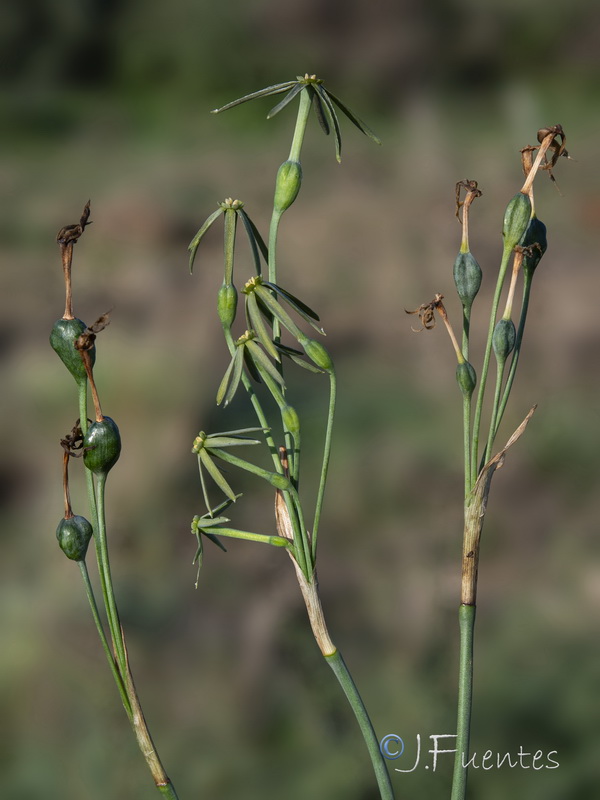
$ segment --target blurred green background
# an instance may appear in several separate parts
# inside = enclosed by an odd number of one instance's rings
[[[588,800],[597,790],[600,570],[597,516],[599,405],[597,274],[599,216],[600,10],[587,0],[562,3],[456,0],[305,0],[302,4],[133,0],[30,0],[1,7],[0,299],[2,533],[0,638],[2,796],[14,800],[88,800],[153,797],[155,793],[122,711],[92,626],[77,569],[57,550],[54,532],[62,513],[60,440],[77,417],[75,386],[46,342],[65,301],[55,231],[76,220],[89,197],[94,223],[74,250],[75,313],[88,322],[113,307],[111,327],[101,336],[96,373],[104,408],[120,425],[125,450],[108,483],[110,542],[115,582],[137,685],[157,745],[181,798],[375,798],[374,782],[355,723],[312,639],[293,573],[284,554],[246,542],[231,543],[227,555],[209,546],[197,591],[189,522],[203,508],[191,443],[199,429],[222,430],[253,421],[240,396],[227,412],[217,411],[213,397],[228,360],[213,305],[221,273],[221,232],[210,232],[190,278],[185,248],[200,224],[225,196],[240,197],[263,232],[267,228],[275,171],[287,154],[293,123],[291,108],[267,123],[268,99],[213,118],[207,110],[263,86],[315,71],[381,135],[381,149],[344,124],[344,162],[335,164],[333,147],[311,122],[303,159],[304,189],[283,222],[280,246],[281,283],[320,311],[339,373],[340,396],[331,475],[322,527],[319,574],[331,634],[352,670],[380,735],[396,732],[408,743],[403,769],[414,763],[416,736],[449,733],[454,728],[461,517],[461,409],[450,345],[442,329],[414,335],[404,311],[443,293],[453,322],[460,321],[451,272],[461,233],[454,217],[454,184],[462,178],[477,178],[484,193],[471,212],[471,245],[485,272],[484,285],[474,312],[478,356],[500,252],[500,227],[505,204],[522,183],[518,149],[535,140],[538,127],[562,123],[574,161],[561,160],[556,172],[560,192],[541,174],[535,191],[538,214],[548,224],[549,248],[536,276],[520,374],[499,440],[504,441],[536,401],[539,411],[494,482],[484,534],[480,578],[472,747],[477,752],[557,751],[558,769],[472,770],[471,797]],[[326,400],[325,382],[309,375],[291,383],[307,429],[305,476],[315,468]],[[416,771],[392,777],[399,798],[448,798],[452,759],[443,756],[435,773],[425,752]],[[250,481],[234,518],[240,528],[272,529],[272,495]],[[72,478],[75,513],[86,513],[81,482]],[[249,256],[242,247],[237,272],[240,281],[251,274]]]

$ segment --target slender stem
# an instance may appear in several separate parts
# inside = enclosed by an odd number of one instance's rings
[[[498,427],[498,412],[502,388],[502,383],[506,359],[504,358],[497,361],[496,383],[490,420],[490,425],[488,439],[483,459],[484,463],[490,458],[495,437]]]
[[[304,89],[300,93],[300,98],[298,111],[294,133],[289,156],[289,161],[300,161],[301,150],[304,138],[308,118],[311,106],[311,99],[308,90]]]
[[[385,762],[380,750],[379,743],[369,716],[356,686],[339,650],[330,655],[324,657],[333,671],[343,690],[354,713],[360,728],[371,759],[378,785],[380,794],[382,800],[393,800],[394,795],[390,779]]]
[[[499,408],[496,421],[495,432],[496,433],[501,422],[508,400],[512,387],[520,355],[522,341],[528,310],[532,281],[532,274],[527,271],[524,275],[523,295],[519,326],[517,332],[515,344],[510,368],[501,402]]]
[[[468,496],[472,488],[471,467],[470,458],[471,460],[471,452],[470,448],[471,442],[470,436],[471,418],[471,397],[463,394],[463,436],[464,458],[465,484],[465,498]]]
[[[313,563],[316,559],[317,539],[327,477],[331,453],[332,435],[337,393],[337,382],[334,369],[332,368],[329,374],[330,380],[330,391],[326,433],[325,438],[324,449],[319,486],[315,510],[312,535],[312,557]]]
[[[451,800],[465,800],[467,783],[467,765],[469,758],[470,724],[471,718],[473,675],[473,640],[476,609],[475,605],[460,604],[459,610],[460,645],[457,727],[456,750],[452,786]]]
[[[78,561],[88,599],[93,617],[101,642],[104,651],[126,712],[131,721],[132,718],[132,711],[130,702],[120,673],[115,663],[99,614],[89,575],[85,561]]]
[[[98,521],[97,536],[97,551],[99,571],[105,596],[106,610],[114,648],[121,674],[125,677],[127,670],[127,662],[122,633],[112,582],[107,542],[105,516],[105,489],[107,474],[102,474],[97,477],[96,496]]]
[[[505,246],[503,253],[496,287],[492,305],[488,335],[480,379],[473,426],[471,458],[471,484],[474,485],[477,477],[478,461],[478,453],[481,417],[488,371],[492,346],[492,340],[500,297],[512,249]]]

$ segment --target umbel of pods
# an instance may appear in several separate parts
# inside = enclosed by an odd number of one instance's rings
[[[61,252],[66,292],[65,313],[54,325],[50,337],[51,344],[75,380],[78,388],[79,419],[73,429],[61,442],[63,449],[63,485],[65,512],[56,533],[59,545],[67,557],[78,564],[94,621],[106,658],[134,733],[145,758],[158,791],[169,800],[177,800],[177,794],[162,765],[146,724],[133,681],[123,630],[121,626],[112,582],[108,548],[105,512],[105,489],[107,476],[118,460],[121,449],[120,433],[114,420],[103,415],[93,373],[96,354],[95,342],[97,334],[108,325],[108,314],[103,314],[90,328],[74,316],[72,310],[71,270],[74,245],[89,224],[90,206],[88,201],[78,224],[66,226],[59,233],[57,239]],[[82,455],[83,459],[90,512],[93,524],[83,517],[72,513],[68,480],[68,465],[70,458]],[[87,546],[93,536],[109,637],[105,630],[86,565]],[[96,420],[90,424],[87,417],[87,388],[90,384]]]
[[[301,152],[309,114],[313,110],[324,133],[333,132],[337,160],[341,158],[341,138],[337,110],[341,111],[362,133],[379,142],[370,129],[313,75],[306,76],[258,91],[216,110],[222,111],[252,99],[285,93],[284,99],[269,112],[271,118],[295,98],[300,99],[290,153],[277,172],[272,212],[267,245],[239,200],[226,199],[204,223],[190,244],[190,268],[204,234],[219,216],[224,214],[224,280],[217,297],[217,308],[231,360],[217,391],[217,404],[229,405],[241,384],[257,417],[258,427],[213,434],[200,433],[191,451],[197,456],[206,513],[193,518],[192,529],[198,543],[195,561],[203,562],[203,536],[218,544],[222,536],[266,543],[286,549],[291,558],[317,644],[337,678],[358,721],[374,770],[382,799],[394,798],[390,780],[371,721],[348,669],[327,631],[318,589],[316,573],[317,540],[329,464],[336,395],[336,380],[333,359],[319,340],[308,336],[295,319],[310,326],[319,334],[325,335],[316,312],[279,283],[277,264],[278,233],[281,220],[297,198],[302,182]],[[310,532],[306,519],[306,501],[300,494],[301,416],[295,404],[291,404],[285,378],[286,360],[313,373],[328,375],[329,399],[319,483]],[[237,467],[264,480],[276,490],[275,520],[277,535],[256,533],[229,527],[229,518],[220,515],[240,498],[222,474],[217,462]],[[238,296],[233,277],[236,225],[241,220],[249,240],[255,274],[243,284],[246,329],[236,339],[231,330],[236,318]],[[272,464],[271,472],[231,453],[231,447],[266,445]],[[215,506],[209,501],[207,482],[209,476],[227,499]],[[259,396],[254,388],[259,382],[267,390]],[[293,347],[282,340],[288,335],[293,341]],[[262,277],[263,262],[267,267],[267,277]],[[276,431],[286,444],[278,445]],[[264,440],[247,436],[260,433]]]
[[[554,182],[552,171],[561,156],[568,158],[565,135],[560,124],[538,131],[538,146],[528,146],[521,151],[525,181],[521,189],[510,201],[505,212],[502,232],[503,250],[492,305],[475,409],[472,417],[472,397],[478,381],[475,370],[469,362],[470,320],[471,308],[481,283],[481,269],[469,250],[468,217],[470,205],[481,193],[475,181],[462,181],[457,184],[457,217],[463,209],[463,233],[460,251],[454,266],[454,281],[463,309],[462,344],[457,342],[440,293],[432,301],[406,313],[418,314],[422,324],[421,330],[434,328],[436,311],[445,323],[458,362],[456,376],[463,400],[464,462],[465,477],[464,520],[459,618],[460,644],[456,753],[452,785],[452,800],[465,800],[467,784],[473,681],[473,646],[480,542],[493,474],[503,465],[506,452],[522,435],[535,410],[534,406],[500,451],[492,456],[494,443],[511,391],[519,358],[528,310],[532,277],[547,247],[546,229],[536,216],[532,185],[538,170],[546,170]],[[485,448],[481,454],[479,444],[483,404],[492,351],[496,361],[496,378]],[[520,317],[516,327],[512,319],[517,280],[522,273],[523,283]],[[503,315],[498,320],[498,311],[511,257],[513,264]],[[463,189],[467,192],[462,203],[460,196]]]

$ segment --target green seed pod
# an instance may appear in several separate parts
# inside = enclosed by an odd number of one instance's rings
[[[235,319],[237,306],[237,291],[233,284],[223,284],[219,290],[217,301],[217,307],[218,315],[224,328],[230,329]]]
[[[516,336],[516,332],[514,324],[511,319],[500,319],[494,330],[492,341],[494,352],[498,361],[504,361],[514,348]]]
[[[330,355],[325,347],[321,343],[316,340],[308,338],[304,338],[300,343],[306,354],[316,366],[325,371],[329,372],[333,370],[333,363]]]
[[[545,224],[538,219],[537,216],[533,216],[531,219],[522,241],[522,246],[527,247],[532,246],[532,256],[524,255],[522,265],[524,273],[527,277],[531,277],[547,248],[547,236]]]
[[[463,395],[470,398],[476,385],[476,374],[474,369],[469,362],[464,361],[464,362],[458,364],[456,371],[456,379]]]
[[[105,417],[100,421],[93,422],[88,429],[83,441],[84,454],[83,458],[85,466],[97,475],[106,475],[117,461],[121,450],[121,441],[117,424],[109,417]]]
[[[63,518],[59,523],[56,532],[57,539],[60,547],[63,552],[69,559],[77,561],[84,561],[90,540],[93,534],[93,530],[91,524],[83,516],[75,515],[69,518]]]
[[[531,203],[528,195],[518,192],[511,200],[508,205],[505,212],[502,235],[503,235],[505,247],[511,250],[519,243],[528,226],[531,214]]]
[[[290,207],[296,198],[300,189],[302,178],[302,172],[300,163],[296,161],[292,161],[288,160],[281,165],[277,174],[274,201],[274,211],[282,213]]]
[[[75,341],[86,329],[85,323],[78,318],[72,319],[59,319],[54,324],[50,336],[50,344],[78,383],[86,380],[87,376],[84,364],[80,353],[75,347]],[[92,367],[95,361],[96,350],[94,345],[89,352]]]
[[[295,437],[300,433],[300,421],[296,411],[291,405],[286,405],[281,408],[281,415],[283,423],[286,429]]]
[[[463,306],[470,309],[474,299],[480,288],[482,277],[482,271],[480,266],[470,251],[465,253],[460,252],[455,261],[453,271],[456,288]]]

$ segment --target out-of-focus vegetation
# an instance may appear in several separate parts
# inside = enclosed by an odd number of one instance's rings
[[[460,232],[454,216],[454,183],[465,177],[477,179],[485,194],[471,214],[471,247],[484,269],[484,297],[494,289],[503,206],[521,184],[519,152],[543,125],[562,123],[575,162],[560,161],[556,174],[562,197],[549,181],[537,180],[536,208],[548,227],[549,249],[536,274],[522,364],[500,440],[511,432],[535,401],[540,408],[493,485],[481,560],[472,745],[477,752],[558,751],[557,770],[472,770],[472,796],[589,799],[597,784],[600,551],[597,533],[599,330],[595,308],[600,200],[598,163],[600,11],[586,0],[566,4],[413,0],[197,3],[32,1],[2,6],[0,24],[1,360],[3,396],[0,458],[2,505],[1,651],[3,796],[16,800],[144,797],[153,792],[97,643],[76,568],[60,554],[53,534],[61,511],[60,440],[77,417],[75,386],[46,342],[51,325],[63,312],[63,288],[55,231],[76,219],[90,196],[94,223],[74,250],[75,313],[87,321],[114,307],[111,325],[100,341],[96,373],[106,410],[122,428],[124,453],[108,483],[109,529],[116,583],[140,695],[169,773],[183,798],[372,798],[374,788],[360,740],[312,641],[287,557],[271,550],[232,542],[227,555],[209,549],[197,591],[189,522],[201,507],[191,443],[199,428],[212,428],[215,390],[227,360],[214,309],[222,243],[211,235],[190,279],[185,250],[198,225],[224,196],[238,196],[265,230],[276,168],[286,156],[293,117],[286,113],[267,123],[268,100],[212,119],[206,111],[241,94],[307,71],[318,73],[368,121],[385,142],[380,149],[347,130],[341,168],[318,130],[309,137],[303,190],[281,232],[281,282],[318,308],[341,380],[339,414],[319,558],[327,615],[381,735],[396,732],[407,740],[453,731],[461,520],[461,412],[451,349],[440,330],[413,335],[405,312],[442,291],[450,314],[459,319],[451,278]],[[437,768],[393,777],[399,797],[447,797],[451,759]],[[272,496],[249,494],[237,511],[256,528],[272,526]],[[308,425],[319,426],[325,401],[319,382],[304,379]],[[220,429],[248,423],[234,403]],[[483,296],[474,306],[474,326],[486,327]],[[74,513],[83,502],[83,486],[72,486]]]

